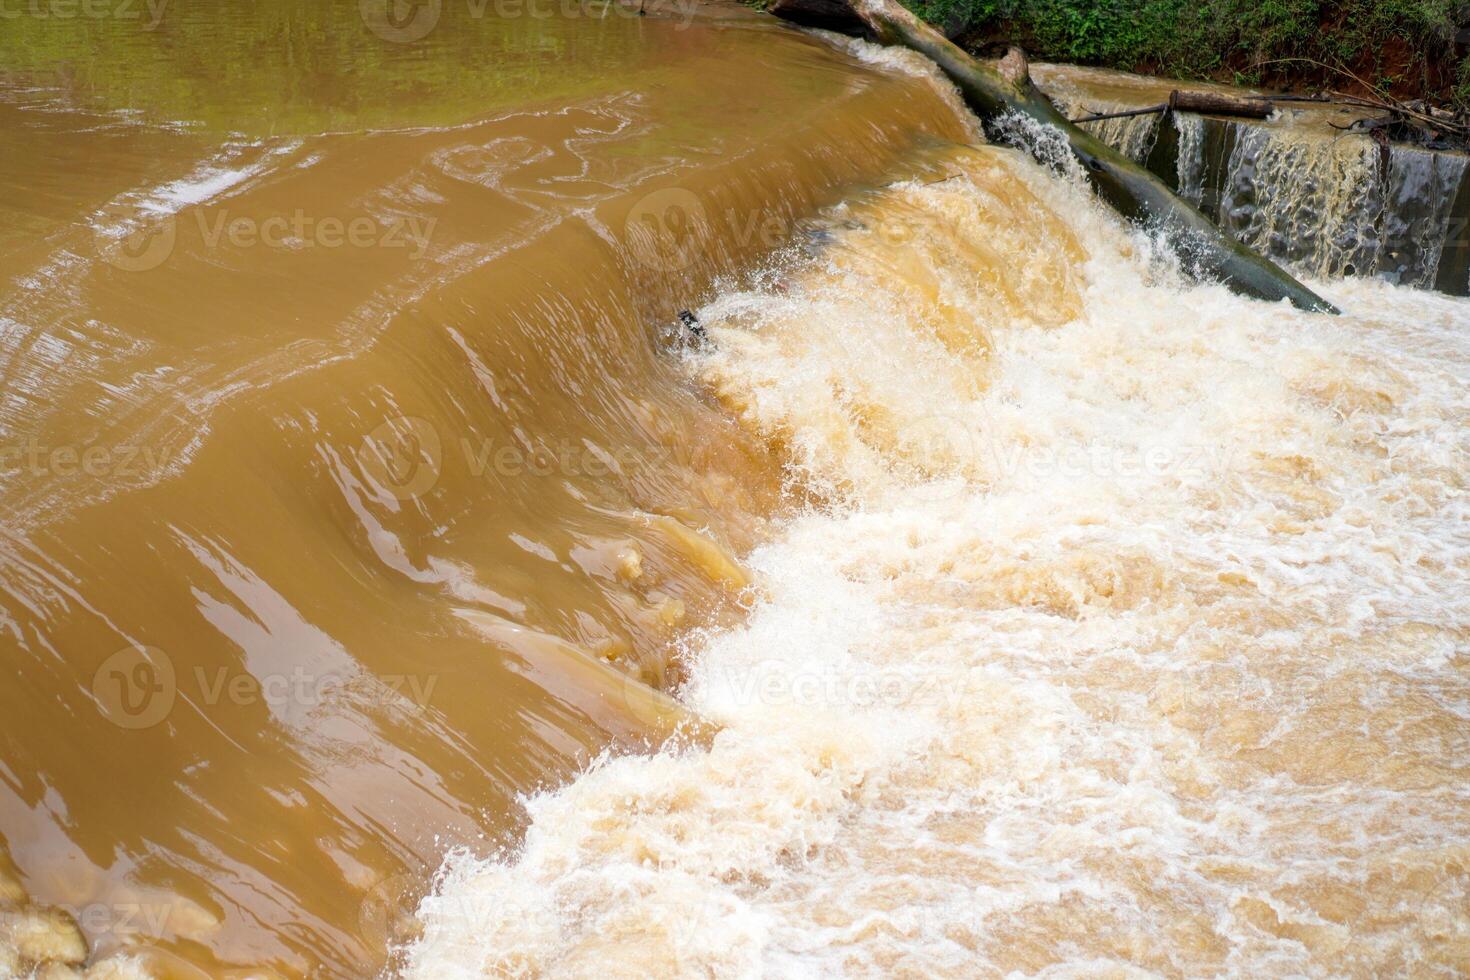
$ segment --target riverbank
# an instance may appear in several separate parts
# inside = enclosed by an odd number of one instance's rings
[[[1422,99],[1463,112],[1470,111],[1470,15],[1457,0],[1197,0],[1117,0],[1103,6],[1081,0],[908,0],[908,6],[970,51],[984,53],[1008,44],[1019,44],[1038,58],[1179,78],[1199,79],[1309,93],[1329,88],[1360,94],[1370,92],[1405,99]]]

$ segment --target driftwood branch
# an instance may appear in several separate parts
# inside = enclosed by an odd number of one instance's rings
[[[1375,88],[1349,69],[1307,57],[1289,57],[1256,62],[1252,68],[1284,63],[1305,63],[1345,77],[1357,83],[1369,95],[1362,96],[1334,91],[1320,101],[1386,112],[1396,119],[1410,121],[1421,129],[1452,135],[1463,144],[1470,144],[1470,124],[1456,120],[1451,113],[1428,110],[1420,103],[1407,103],[1388,95],[1379,93]]]
[[[1243,97],[1247,100],[1254,101],[1279,102],[1315,102],[1319,103],[1330,101],[1324,94],[1320,93],[1305,95],[1248,95]]]
[[[908,46],[933,60],[958,88],[969,106],[986,123],[1010,113],[1022,114],[1060,131],[1101,197],[1127,218],[1158,223],[1170,240],[1188,254],[1205,274],[1215,276],[1239,293],[1268,300],[1286,299],[1301,309],[1334,313],[1338,310],[1277,266],[1229,237],[1197,210],[1173,193],[1158,177],[1066,119],[1027,76],[1013,80],[974,59],[893,0],[850,0],[851,8],[881,44]],[[807,0],[785,0],[789,8]]]
[[[1074,123],[1080,123],[1139,116],[1164,112],[1169,108],[1165,102],[1156,105],[1140,108],[1111,112],[1093,112],[1088,115],[1069,120]]]

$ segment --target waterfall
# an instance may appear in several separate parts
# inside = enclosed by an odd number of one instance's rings
[[[1174,113],[1173,122],[1178,135],[1178,145],[1176,167],[1178,193],[1197,207],[1201,205],[1204,192],[1204,147],[1205,127],[1201,116],[1189,113]]]

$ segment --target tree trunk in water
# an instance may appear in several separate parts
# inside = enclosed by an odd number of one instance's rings
[[[987,123],[1011,111],[1059,129],[1101,196],[1120,213],[1133,220],[1158,222],[1170,242],[1206,275],[1216,276],[1237,293],[1272,301],[1285,298],[1300,309],[1317,312],[1340,312],[1331,304],[1308,289],[1279,267],[1228,236],[1197,210],[1177,196],[1154,174],[1068,121],[1028,79],[1013,70],[1014,81],[972,58],[893,0],[850,0],[852,8],[881,43],[911,47],[934,61],[961,92],[969,106]],[[803,0],[788,0],[787,8],[800,6]]]
[[[1070,120],[1074,123],[1089,122],[1173,111],[1182,111],[1205,114],[1266,119],[1274,109],[1269,101],[1248,101],[1215,94],[1174,90],[1168,102],[1141,108],[1108,112],[1095,113]],[[1005,63],[1001,62],[1001,73],[1009,78],[1005,71]]]

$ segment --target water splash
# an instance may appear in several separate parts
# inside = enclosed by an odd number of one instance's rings
[[[767,598],[742,629],[691,637],[684,701],[723,728],[710,746],[602,761],[567,788],[528,800],[532,826],[516,854],[450,859],[407,963],[408,976],[576,975],[609,965],[650,976],[1129,972],[1258,974],[1462,970],[1470,959],[1466,718],[1470,716],[1470,559],[1466,303],[1363,281],[1335,289],[1351,313],[1332,319],[1240,299],[1220,287],[1154,283],[1133,238],[1080,191],[1013,153],[988,149],[947,154],[935,167],[959,178],[901,184],[834,216],[831,247],[701,311],[715,348],[689,365],[751,432],[777,446],[834,503],[808,512],[748,559]]]

